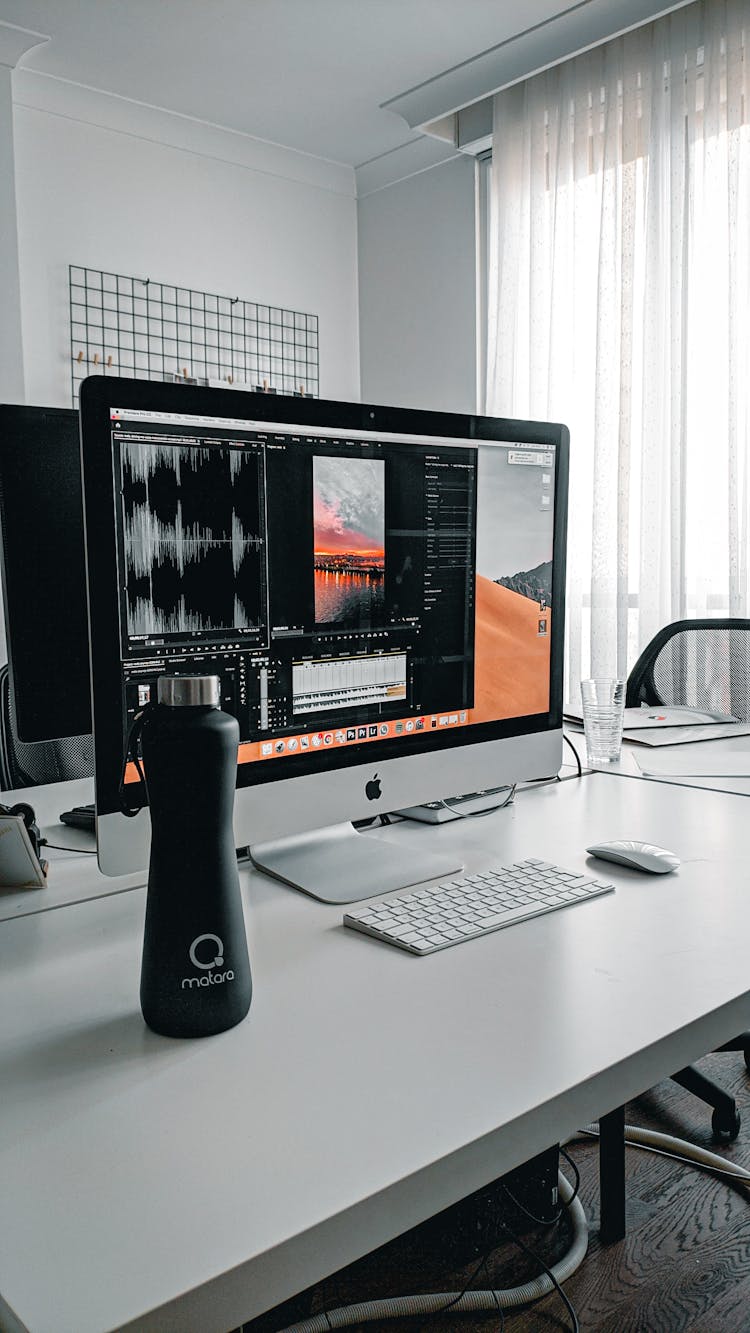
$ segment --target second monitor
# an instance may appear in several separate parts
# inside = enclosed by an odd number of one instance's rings
[[[23,744],[80,737],[80,750],[90,750],[91,717],[79,428],[78,413],[72,410],[1,404],[0,409],[0,510],[1,560],[10,671],[18,737]]]
[[[382,843],[355,833],[343,822],[469,789],[552,774],[560,765],[567,432],[561,426],[236,393],[105,378],[86,381],[81,395],[100,863],[114,874],[144,864],[148,841],[147,814],[127,822],[120,813],[118,789],[126,731],[134,715],[155,696],[155,681],[164,671],[220,675],[223,706],[241,722],[235,833],[262,867],[319,895],[344,901],[445,872],[428,864],[376,866]],[[132,768],[127,774],[130,803],[146,805],[146,796]]]

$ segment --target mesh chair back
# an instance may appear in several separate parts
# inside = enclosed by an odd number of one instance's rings
[[[650,705],[684,705],[704,710],[731,714],[744,721],[750,721],[750,620],[738,618],[675,621],[657,634],[641,655],[629,676],[626,695],[627,707],[636,707],[643,703]]]
[[[0,668],[0,783],[3,791],[84,777],[94,776],[93,739],[90,734],[52,741],[29,743],[21,742],[17,735],[13,702],[7,665]]]

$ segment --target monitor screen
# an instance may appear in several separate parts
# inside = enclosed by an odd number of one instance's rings
[[[110,380],[89,381],[82,400],[99,813],[116,813],[124,738],[135,713],[156,697],[156,681],[163,672],[219,675],[223,707],[240,721],[237,788],[258,787],[367,764],[376,774],[388,759],[461,750],[498,738],[559,728],[561,720],[561,642],[566,433],[560,426],[464,417]],[[126,774],[129,800],[136,805],[147,799],[132,764]]]
[[[2,576],[10,674],[18,736],[22,742],[38,742],[91,734],[91,716],[82,496],[78,415],[77,411],[2,404],[0,408],[0,529],[2,533]]]

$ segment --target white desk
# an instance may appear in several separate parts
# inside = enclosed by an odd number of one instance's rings
[[[201,1041],[163,1040],[145,1029],[138,1008],[139,961],[145,894],[138,890],[0,923],[0,1328],[45,1333],[89,1333],[127,1329],[205,1333],[230,1329],[438,1211],[696,1058],[750,1023],[750,975],[744,942],[750,930],[745,802],[740,798],[593,773],[582,780],[528,790],[504,813],[436,828],[404,824],[386,832],[414,846],[457,848],[471,869],[535,854],[583,870],[587,840],[632,835],[675,847],[684,861],[678,874],[656,878],[609,866],[616,893],[420,959],[342,928],[340,908],[324,906],[255,873],[242,873],[255,993],[248,1019],[227,1034]]]
[[[750,796],[750,735],[659,747],[651,747],[624,741],[619,763],[606,766],[606,770],[640,778],[644,776],[641,765],[670,769],[670,773],[651,780]],[[583,766],[587,765],[584,733],[566,729],[568,736],[578,752]],[[723,765],[726,760],[727,772],[715,777],[705,775],[712,768],[717,772]],[[565,747],[565,773],[570,772],[570,751]],[[605,765],[596,766],[604,771]]]

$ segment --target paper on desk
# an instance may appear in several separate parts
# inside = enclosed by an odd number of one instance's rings
[[[694,726],[666,727],[638,730],[628,730],[624,736],[625,741],[655,747],[660,747],[750,735],[750,725],[733,721],[732,723]]]
[[[652,707],[630,708],[624,710],[624,727],[626,731],[632,729],[671,728],[677,726],[689,726],[737,723],[739,719],[734,715],[679,706],[667,707]]]
[[[703,725],[731,724],[739,720],[734,715],[682,706],[658,706],[650,707],[642,706],[624,709],[623,724],[625,732],[629,732],[633,729],[643,730]],[[575,710],[566,710],[564,716],[566,720],[582,724],[582,713]]]
[[[704,741],[709,741],[750,735],[750,724],[733,722],[732,723],[691,726],[669,727],[664,726],[640,729],[630,729],[625,732],[623,738],[626,742],[651,747],[664,747]],[[583,725],[566,719],[565,726],[569,731],[583,732]]]
[[[720,757],[711,762],[710,753],[706,761],[701,758],[688,766],[688,771],[681,767],[677,756],[652,756],[634,757],[641,772],[645,777],[696,778],[716,779],[741,777],[750,780],[750,749],[743,754]]]

